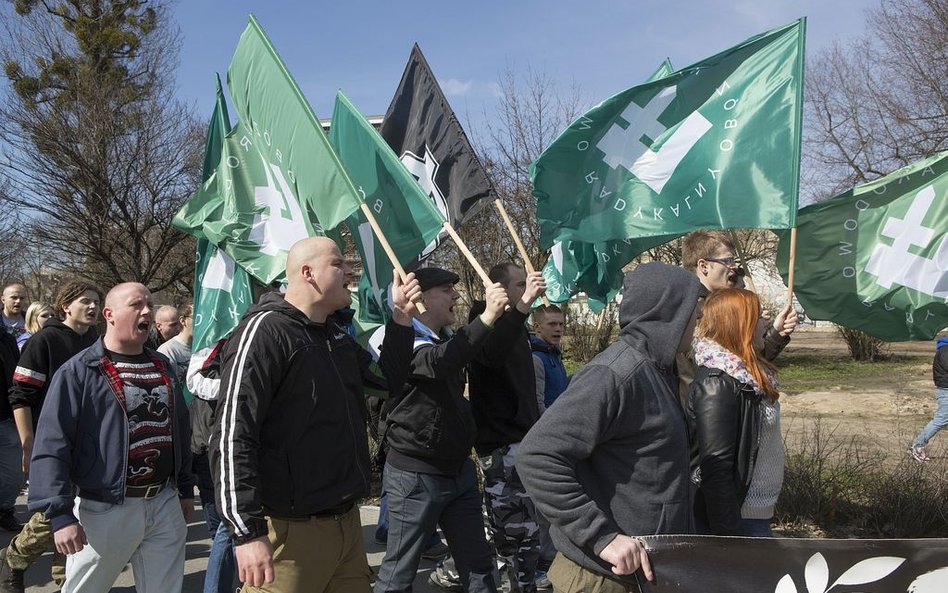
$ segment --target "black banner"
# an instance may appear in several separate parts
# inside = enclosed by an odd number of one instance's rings
[[[642,538],[646,543],[655,579],[653,584],[640,579],[641,591],[700,593],[727,592],[772,593],[948,593],[948,539],[878,540],[854,539],[849,540],[696,536],[651,536]]]
[[[491,183],[450,106],[447,102],[419,47],[415,44],[395,95],[385,115],[380,130],[382,136],[416,178],[448,221],[456,228],[473,215],[489,196],[494,194]],[[430,254],[437,244],[426,247],[421,259]]]

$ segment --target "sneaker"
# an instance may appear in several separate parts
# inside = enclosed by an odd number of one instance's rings
[[[462,592],[463,588],[461,584],[459,575],[454,564],[453,558],[449,556],[439,562],[435,569],[429,574],[429,582],[434,585],[446,591],[457,592]]]
[[[536,570],[535,575],[535,579],[536,589],[541,590],[552,589],[552,585],[549,579],[546,571]]]
[[[449,551],[449,547],[443,542],[439,541],[423,551],[421,557],[426,560],[438,561],[448,555]]]
[[[13,533],[19,533],[22,529],[23,525],[18,522],[12,510],[9,510],[4,512],[0,513],[0,528],[1,530]]]
[[[924,446],[917,446],[913,445],[909,450],[910,455],[917,461],[922,463],[929,462],[931,459],[927,454],[926,450]]]
[[[0,553],[0,593],[24,593],[24,571],[19,569],[14,569],[9,566],[6,560],[6,547]]]

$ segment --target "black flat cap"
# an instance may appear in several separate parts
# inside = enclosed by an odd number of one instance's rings
[[[434,287],[448,284],[453,285],[459,282],[460,278],[457,274],[440,268],[432,267],[427,267],[414,270],[414,274],[419,282],[421,290],[424,291]]]

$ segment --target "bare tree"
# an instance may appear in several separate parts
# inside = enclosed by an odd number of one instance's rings
[[[882,0],[879,7],[867,13],[867,35],[847,45],[838,44],[819,54],[808,64],[806,86],[807,122],[805,160],[808,169],[818,172],[819,180],[809,178],[811,197],[823,197],[882,176],[896,169],[948,148],[948,25],[948,4],[943,0]]]
[[[943,0],[882,0],[879,7],[867,13],[867,35],[846,46],[838,44],[820,54],[808,65],[806,95],[808,123],[805,140],[805,168],[815,172],[808,179],[812,198],[820,199],[844,189],[879,178],[899,168],[948,148],[948,3]],[[874,361],[884,352],[884,342],[860,331],[840,327],[839,332],[846,342],[854,359]]]
[[[44,246],[47,267],[86,277],[105,288],[122,281],[141,281],[154,291],[184,288],[193,266],[193,242],[171,226],[171,218],[199,181],[203,127],[187,108],[174,98],[173,77],[179,43],[165,3],[144,1],[70,0],[54,4],[33,0],[17,0],[14,13],[6,9],[7,40],[1,51],[10,88],[0,105],[0,139],[5,145],[0,171],[8,186],[8,203],[23,206],[29,218],[29,242]]]
[[[536,201],[532,193],[529,172],[530,165],[542,152],[580,113],[580,95],[575,86],[565,93],[560,91],[549,72],[528,67],[524,73],[519,73],[510,65],[499,75],[500,102],[498,112],[487,119],[486,130],[483,137],[471,136],[495,188],[523,242],[533,265],[540,270],[549,255],[539,247],[539,226],[536,219]],[[485,266],[502,261],[517,261],[521,259],[509,232],[492,204],[488,204],[460,229],[459,233],[480,263]],[[453,245],[446,241],[432,260],[459,270],[465,292],[472,300],[482,296],[482,282]]]

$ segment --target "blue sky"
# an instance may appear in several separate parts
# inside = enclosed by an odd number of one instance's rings
[[[477,120],[497,108],[497,82],[505,67],[524,73],[528,67],[546,71],[560,88],[577,85],[586,104],[590,105],[644,80],[668,56],[676,68],[686,66],[761,32],[807,15],[807,55],[811,55],[835,40],[844,42],[863,32],[864,10],[877,5],[879,0],[740,0],[709,2],[674,0],[587,0],[583,2],[520,0],[363,2],[358,0],[325,2],[289,0],[211,2],[206,0],[180,0],[172,10],[183,40],[177,82],[179,98],[209,115],[213,106],[214,72],[224,75],[249,13],[255,14],[320,117],[330,117],[336,89],[342,89],[365,115],[383,115],[398,83],[413,42],[419,43],[459,118]]]

